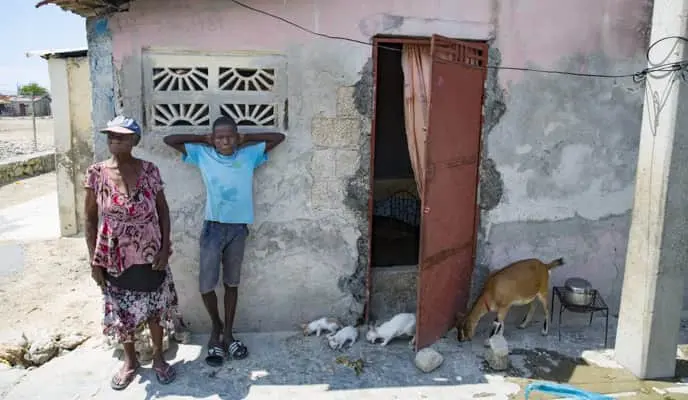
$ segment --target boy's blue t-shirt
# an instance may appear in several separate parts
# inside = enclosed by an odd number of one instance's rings
[[[212,146],[194,143],[185,144],[186,155],[182,155],[182,160],[187,163],[198,167],[200,171],[205,184],[207,197],[206,201],[205,220],[223,223],[252,224],[254,220],[253,197],[253,170],[267,161],[266,144],[262,142],[241,148],[233,154],[228,156],[220,154]]]

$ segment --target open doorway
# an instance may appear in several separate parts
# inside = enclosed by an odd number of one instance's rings
[[[372,256],[372,266],[376,268],[404,266],[417,266],[419,254],[420,228],[420,200],[409,153],[404,117],[404,79],[401,61],[401,44],[390,44],[378,49],[377,62],[378,72],[376,96],[377,100],[375,132],[373,187]]]
[[[487,44],[456,40],[434,35],[432,38],[375,38],[373,50],[375,92],[373,130],[371,136],[371,187],[369,209],[370,239],[367,318],[381,322],[400,312],[415,312],[417,318],[416,349],[427,346],[446,333],[453,324],[457,312],[466,312],[474,264],[477,222],[477,194],[483,95],[487,60]]]
[[[420,211],[421,203],[410,159],[404,116],[404,76],[402,68],[402,43],[385,43],[377,47],[376,68],[376,107],[374,124],[375,136],[373,146],[372,203],[371,260],[373,287],[371,311],[374,319],[385,320],[400,312],[416,312],[416,285],[419,255],[420,229]]]

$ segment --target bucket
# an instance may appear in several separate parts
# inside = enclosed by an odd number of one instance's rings
[[[557,396],[564,399],[571,400],[614,400],[613,397],[608,396],[597,393],[585,391],[568,385],[546,382],[535,382],[530,384],[526,387],[524,396],[526,400],[528,400],[530,393],[534,391],[537,392],[541,392]]]

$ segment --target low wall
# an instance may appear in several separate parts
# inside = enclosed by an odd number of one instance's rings
[[[11,183],[20,179],[34,176],[53,171],[55,170],[55,155],[54,151],[41,152],[14,157],[0,161],[0,185]]]

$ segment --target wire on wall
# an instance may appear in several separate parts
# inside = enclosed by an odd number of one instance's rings
[[[685,82],[688,81],[688,60],[684,60],[670,63],[659,63],[655,64],[651,61],[650,56],[651,50],[658,44],[666,40],[674,39],[680,41],[688,42],[688,37],[678,36],[668,36],[660,39],[651,44],[647,51],[646,56],[649,66],[638,72],[622,74],[596,74],[554,70],[521,67],[499,66],[470,66],[476,68],[506,70],[574,76],[579,77],[608,78],[620,79],[621,78],[632,78],[635,83],[643,83],[648,75],[661,74],[665,74],[678,77]],[[344,41],[369,46],[373,46],[373,44],[364,41],[346,37],[325,34],[314,31],[278,15],[273,14],[264,10],[254,7],[237,0],[229,0],[241,7],[283,22],[296,28],[312,35],[334,40]],[[379,48],[391,51],[401,51],[399,48],[389,47],[378,45]]]

